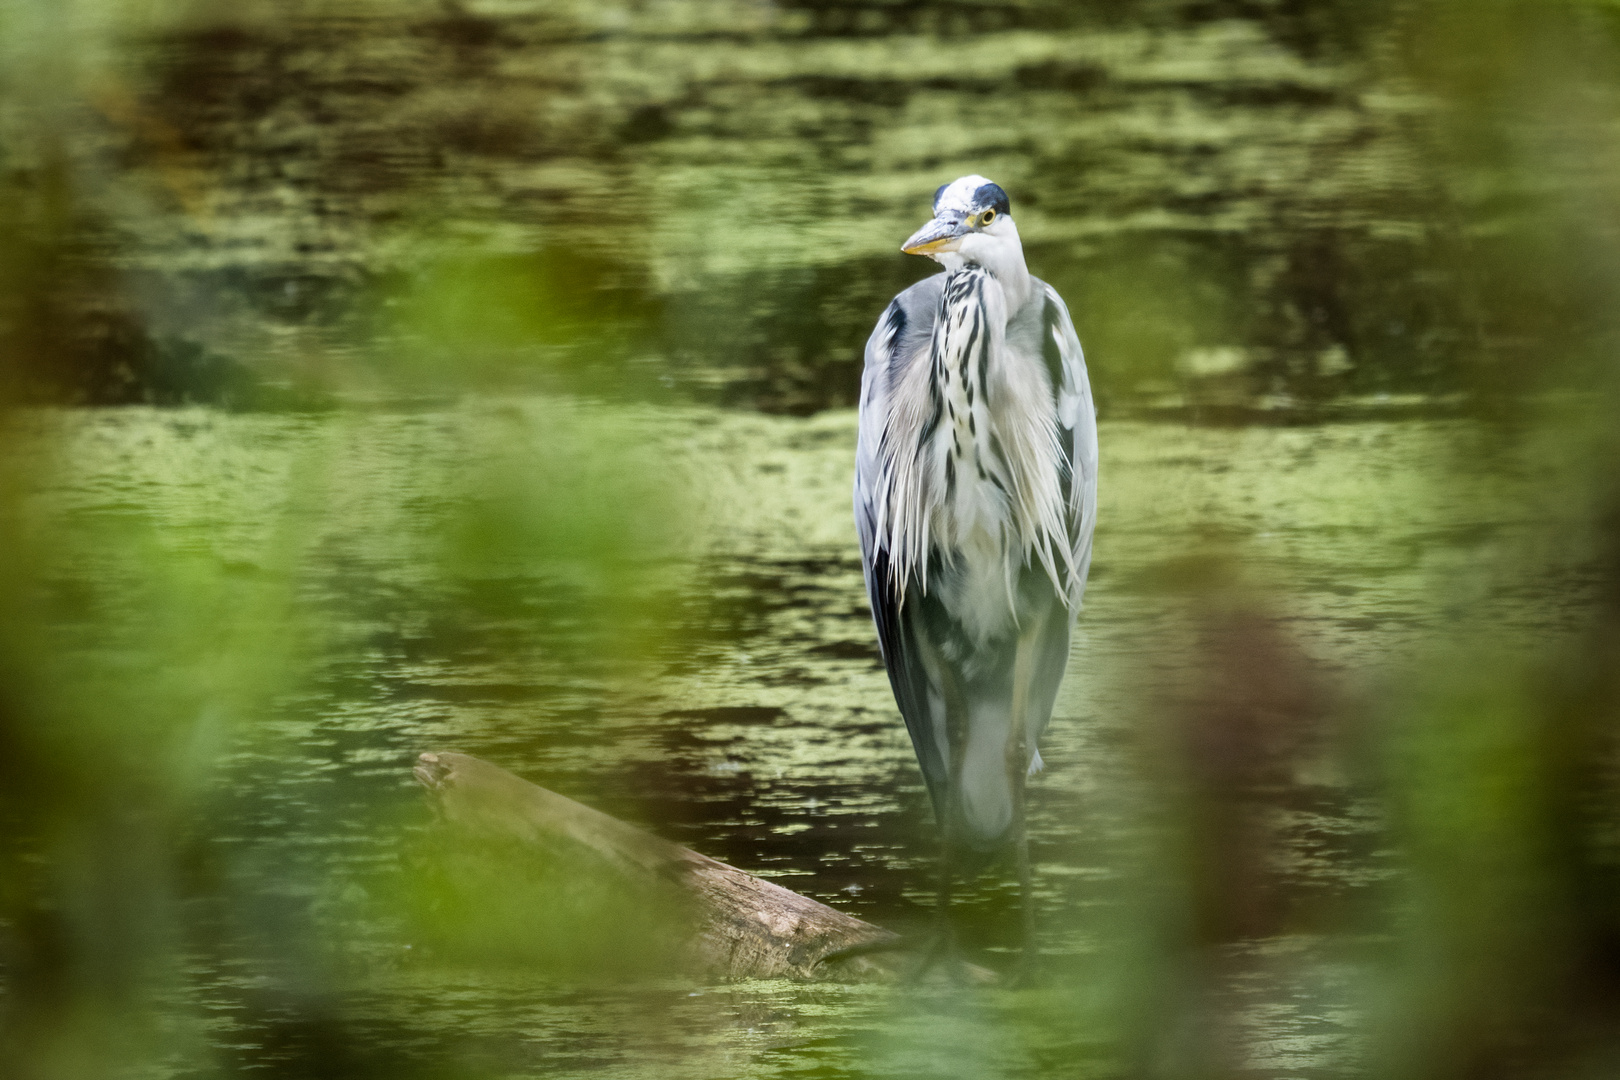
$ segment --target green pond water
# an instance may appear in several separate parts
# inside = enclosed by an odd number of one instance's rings
[[[150,1075],[201,1076],[196,1059],[242,1068],[327,1060],[342,1074],[486,1076],[1102,1075],[1119,1062],[1104,998],[1129,982],[1131,918],[1159,901],[1152,870],[1155,802],[1175,790],[1154,777],[1150,749],[1170,717],[1232,674],[1219,636],[1258,632],[1222,612],[1256,610],[1325,713],[1436,675],[1453,628],[1490,626],[1506,640],[1554,641],[1578,613],[1544,601],[1582,591],[1568,560],[1523,557],[1557,506],[1535,496],[1570,461],[1500,446],[1499,432],[1465,419],[1236,428],[1105,422],[1096,569],[1032,794],[1031,827],[1043,952],[1068,978],[1048,998],[985,990],[657,982],[592,986],[522,964],[431,957],[383,898],[409,882],[413,839],[432,831],[409,777],[415,755],[433,747],[467,752],[877,923],[906,930],[927,920],[935,842],[921,779],[876,654],[848,507],[856,417],[842,410],[800,419],[694,408],[625,408],[566,398],[472,398],[457,407],[290,416],[142,409],[37,412],[14,418],[13,445],[32,449],[26,520],[54,542],[42,578],[85,619],[60,631],[91,670],[123,671],[148,694],[168,664],[192,678],[168,750],[201,771],[194,813],[210,871],[191,884],[185,967],[166,990],[172,1035],[185,1047]],[[1378,910],[1380,885],[1396,873],[1374,802],[1324,748],[1338,736],[1320,731],[1290,757],[1281,797],[1265,803],[1271,873],[1298,916],[1214,947],[1202,991],[1232,1016],[1238,1058],[1254,1076],[1343,1076],[1354,1063],[1369,940],[1343,912]],[[967,947],[995,966],[1016,946],[1015,885],[995,870],[959,896]],[[201,678],[215,650],[253,654],[269,712],[235,718],[230,669]]]
[[[932,268],[898,253],[940,183],[977,171],[1006,188],[1034,271],[1057,286],[1077,315],[1104,407],[1140,412],[1317,415],[1524,385],[1494,382],[1505,359],[1539,366],[1519,320],[1556,341],[1582,333],[1578,280],[1556,277],[1522,295],[1482,292],[1476,269],[1515,254],[1526,231],[1579,225],[1523,213],[1511,172],[1446,157],[1434,93],[1396,60],[1400,37],[1385,14],[1351,3],[1236,6],[1149,0],[1107,4],[926,2],[858,7],[837,3],[441,4],[365,0],[345,4],[241,11],[210,4],[145,20],[110,7],[82,30],[35,34],[0,96],[7,179],[26,207],[61,165],[86,250],[106,264],[40,302],[85,311],[84,400],[143,399],[92,347],[120,311],[155,343],[158,393],[209,401],[227,392],[206,372],[184,383],[198,347],[269,379],[340,388],[394,386],[435,370],[544,376],[562,357],[574,389],[688,397],[799,414],[856,403],[860,347],[885,299]],[[95,90],[82,99],[54,89],[66,71]],[[19,211],[16,229],[29,236],[48,215]]]

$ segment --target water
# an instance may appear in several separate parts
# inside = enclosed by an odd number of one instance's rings
[[[426,823],[408,774],[423,749],[463,750],[871,921],[905,930],[927,919],[935,845],[926,796],[875,649],[848,506],[856,418],[841,410],[802,419],[696,408],[628,408],[543,398],[473,398],[451,409],[284,416],[136,409],[42,413],[26,418],[29,444],[57,448],[29,506],[68,537],[94,536],[109,518],[141,519],[155,547],[215,564],[225,582],[270,574],[288,558],[287,522],[297,520],[295,612],[265,635],[316,634],[308,675],[261,726],[209,735],[206,715],[182,729],[231,749],[202,829],[224,879],[192,900],[198,946],[173,1007],[200,1047],[239,1069],[323,1060],[413,1074],[649,1076],[936,1075],[941,1061],[965,1075],[1025,1075],[1056,1059],[1106,1063],[1080,1024],[1051,1024],[1033,1044],[1003,992],[893,991],[767,983],[586,988],[531,968],[433,963],[381,901]],[[1165,717],[1195,716],[1234,654],[1208,644],[1210,632],[1279,633],[1276,664],[1296,669],[1318,704],[1281,702],[1289,723],[1313,724],[1349,695],[1399,693],[1462,619],[1552,641],[1577,614],[1542,599],[1581,592],[1580,578],[1502,583],[1542,523],[1528,494],[1561,463],[1524,453],[1483,453],[1498,436],[1472,420],[1403,421],[1305,427],[1203,428],[1166,423],[1105,422],[1097,565],[1031,803],[1043,950],[1058,964],[1109,965],[1109,940],[1151,853],[1156,797],[1153,748],[1182,730]],[[1394,867],[1375,802],[1321,748],[1343,733],[1300,731],[1279,795],[1260,799],[1274,837],[1266,870],[1287,916],[1224,941],[1210,954],[1212,995],[1237,1017],[1235,1039],[1254,1076],[1340,1075],[1353,1059],[1364,949],[1331,912],[1373,910]],[[555,468],[561,434],[606,430],[629,449],[606,473],[656,472],[663,491],[625,512],[648,536],[622,553],[646,599],[637,628],[576,619],[581,582],[518,552],[445,562],[447,515],[503,461]],[[958,897],[967,944],[995,964],[1016,946],[1015,887],[993,872]],[[134,591],[153,549],[68,544],[58,571],[86,590]],[[587,476],[549,490],[582,499],[612,490]],[[1470,596],[1468,580],[1488,570],[1493,590]],[[1237,610],[1263,613],[1259,622],[1225,621]]]
[[[1522,223],[1487,207],[1481,229],[1464,235],[1466,192],[1495,190],[1491,176],[1448,177],[1434,148],[1434,100],[1390,59],[1393,30],[1361,5],[1256,9],[1241,19],[1204,5],[1147,1],[1103,6],[907,4],[854,12],[842,6],[477,4],[438,11],[377,2],[259,19],[206,10],[126,31],[113,19],[106,47],[124,62],[98,72],[97,95],[73,109],[54,99],[37,106],[49,138],[16,138],[10,175],[30,193],[55,160],[74,162],[71,187],[91,252],[111,250],[108,274],[75,282],[92,317],[87,339],[120,338],[105,295],[156,345],[130,362],[168,395],[190,370],[195,394],[242,398],[241,388],[185,351],[200,346],[269,380],[343,389],[400,381],[451,357],[458,372],[563,367],[574,389],[683,394],[796,414],[855,403],[861,345],[883,300],[932,268],[896,250],[925,217],[936,185],[978,171],[1007,188],[1035,272],[1057,286],[1077,313],[1104,408],[1129,411],[1310,414],[1437,399],[1495,385],[1485,355],[1517,355],[1501,309],[1473,295],[1470,272]],[[122,383],[92,351],[80,394],[105,401]],[[410,313],[437,302],[446,310],[414,322]]]

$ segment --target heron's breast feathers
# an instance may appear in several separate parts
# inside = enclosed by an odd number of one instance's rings
[[[973,266],[947,275],[926,356],[901,367],[888,395],[874,463],[876,483],[872,495],[876,541],[889,552],[898,601],[914,575],[926,593],[933,557],[979,577],[991,570],[1003,580],[1010,609],[1018,568],[1039,561],[1061,597],[1069,597],[1076,574],[1071,543],[1071,511],[1063,480],[1068,464],[1059,442],[1059,403],[1041,355],[1026,356],[1008,342],[1006,297],[991,275]]]

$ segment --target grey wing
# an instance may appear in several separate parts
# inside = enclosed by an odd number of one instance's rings
[[[932,337],[943,274],[927,278],[898,295],[883,313],[867,343],[862,384],[854,496],[855,517],[861,545],[863,573],[885,667],[936,808],[941,805],[946,781],[945,748],[938,744],[929,684],[910,619],[903,618],[889,554],[877,530],[879,515],[877,501],[886,487],[882,474],[887,424],[893,394],[912,364],[927,362],[927,344]]]
[[[1070,621],[1078,614],[1090,566],[1097,508],[1098,445],[1095,409],[1082,348],[1066,305],[1054,288],[1041,282],[1047,300],[1043,320],[1043,353],[1053,382],[1059,426],[1059,434],[1068,463],[1067,492],[1070,537],[1075,575],[1070,584]]]

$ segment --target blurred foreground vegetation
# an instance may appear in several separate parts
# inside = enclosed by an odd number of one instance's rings
[[[3,0],[0,19],[0,1060],[15,1077],[971,1076],[1603,1077],[1620,1071],[1620,489],[1616,489],[1620,12],[1607,3],[1270,3],[542,4],[52,4]],[[1007,185],[1035,269],[1070,297],[1104,405],[1105,491],[1095,579],[1036,805],[1048,979],[1030,992],[687,986],[642,950],[654,919],[581,882],[446,862],[406,783],[415,751],[452,744],[885,925],[925,919],[932,843],[922,793],[872,647],[845,506],[860,342],[886,298],[929,267],[895,254],[938,183],[971,170]],[[1008,883],[992,875],[963,897],[965,936],[992,956],[1010,943]]]

